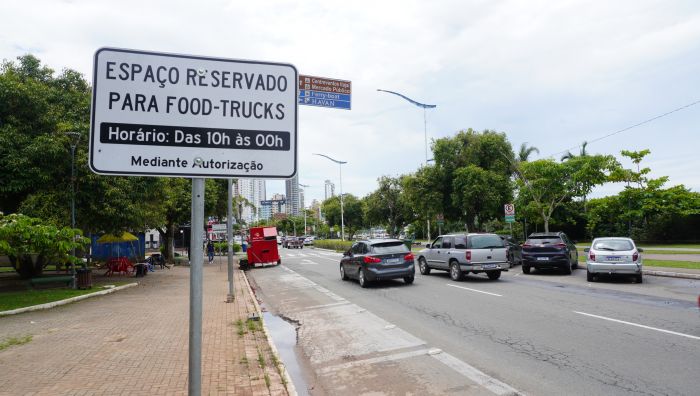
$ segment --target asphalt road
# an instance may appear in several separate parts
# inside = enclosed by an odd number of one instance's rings
[[[588,283],[581,269],[570,276],[537,272],[525,276],[517,266],[496,281],[490,281],[483,275],[469,275],[463,282],[453,282],[445,272],[434,271],[428,277],[417,273],[414,285],[405,285],[401,280],[378,282],[363,290],[355,281],[341,281],[338,272],[339,254],[307,248],[302,250],[281,249],[283,266],[251,269],[248,273],[259,297],[270,311],[286,318],[297,326],[298,355],[306,369],[311,394],[356,394],[367,392],[394,394],[516,394],[546,395],[605,394],[696,395],[699,387],[700,347],[700,314],[697,300],[700,293],[700,281],[646,276],[643,285],[623,280]]]

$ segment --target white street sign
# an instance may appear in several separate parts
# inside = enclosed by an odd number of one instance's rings
[[[511,215],[515,215],[515,208],[513,204],[505,204],[504,207],[505,215],[507,216]]]
[[[291,178],[297,171],[297,105],[298,71],[290,64],[237,60],[109,48],[102,48],[95,52],[90,143],[90,169],[100,174],[163,176],[214,177]]]

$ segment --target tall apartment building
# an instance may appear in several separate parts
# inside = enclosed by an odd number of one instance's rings
[[[301,213],[298,178],[298,174],[292,178],[285,181],[287,203],[286,207],[288,215],[297,216]]]
[[[329,180],[325,180],[325,195],[324,200],[326,200],[334,196],[335,196],[335,185]]]
[[[241,219],[249,224],[260,219],[260,212],[261,206],[260,202],[266,200],[266,184],[264,179],[238,179],[235,190],[236,194],[244,198],[254,205],[254,208],[244,205],[241,209]]]

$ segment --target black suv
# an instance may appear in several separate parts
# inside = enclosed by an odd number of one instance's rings
[[[560,269],[566,274],[571,274],[573,269],[578,268],[578,253],[574,244],[563,232],[557,232],[553,233],[534,233],[529,236],[527,240],[522,246],[522,270],[524,274],[529,274],[532,267],[538,269]]]

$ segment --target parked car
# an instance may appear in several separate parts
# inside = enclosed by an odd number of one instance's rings
[[[292,248],[298,248],[303,249],[304,243],[304,237],[287,237],[286,240],[286,247],[291,249]]]
[[[284,237],[278,235],[277,238],[277,244],[280,245],[284,242],[283,241]]]
[[[551,232],[549,233],[535,233],[531,234],[522,246],[522,270],[525,275],[530,273],[531,268],[542,269],[558,269],[567,274],[571,274],[573,269],[578,268],[578,253],[575,244],[562,232]]]
[[[456,234],[442,235],[438,237],[422,251],[418,255],[418,263],[421,274],[429,275],[432,269],[449,271],[451,278],[456,281],[462,280],[463,276],[471,272],[475,274],[484,273],[492,280],[499,279],[502,271],[508,271],[509,265],[507,258],[507,249],[502,239],[497,234],[481,233],[472,233],[468,234]]]
[[[632,239],[624,237],[608,237],[604,238],[595,238],[592,243],[590,248],[583,249],[587,254],[586,260],[587,268],[587,280],[591,282],[597,279],[599,275],[633,275],[638,283],[642,283],[643,279],[642,270],[642,255],[643,249],[637,247]]]
[[[314,243],[315,237],[313,236],[308,236],[304,238],[303,244],[306,245],[313,245]]]
[[[507,248],[507,257],[509,264],[511,268],[515,265],[522,264],[522,249],[521,245],[517,243],[513,237],[501,235],[500,237],[504,242]]]
[[[370,281],[402,278],[407,285],[413,283],[415,277],[414,256],[402,241],[394,239],[370,239],[355,242],[349,250],[345,252],[340,262],[340,275],[342,280],[357,278],[361,287],[367,287]]]

